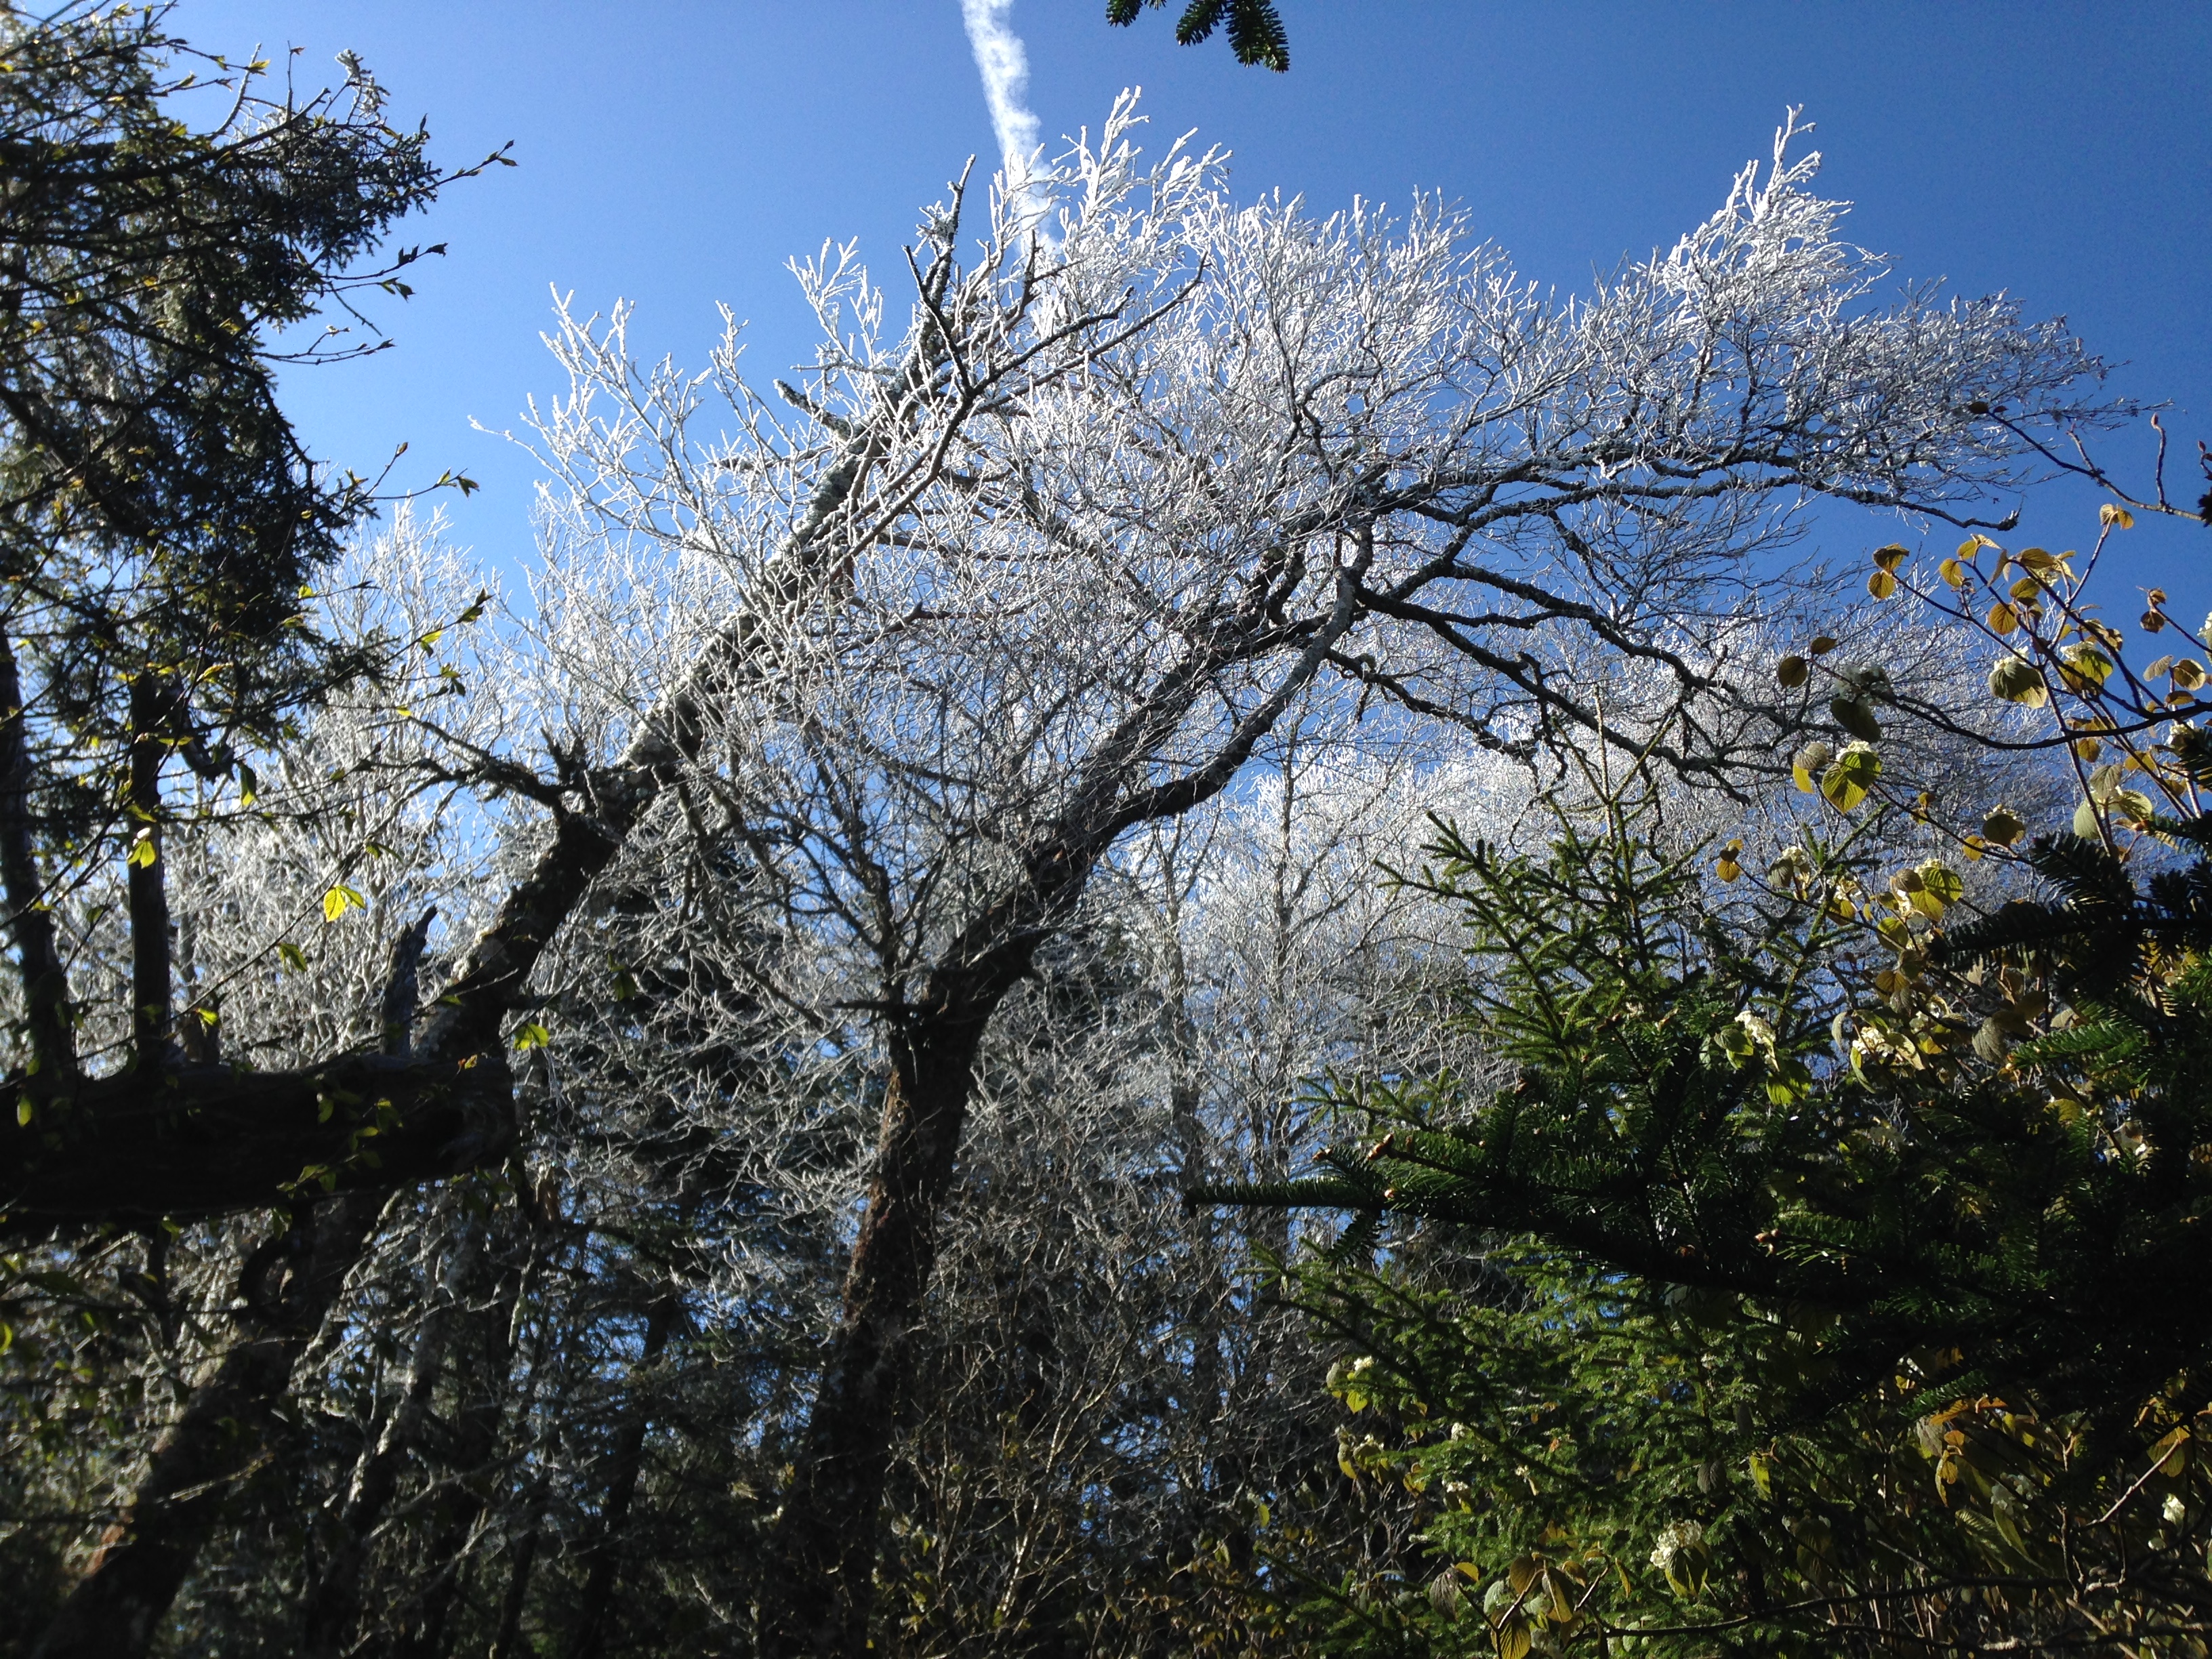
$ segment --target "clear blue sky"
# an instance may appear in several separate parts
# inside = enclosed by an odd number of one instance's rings
[[[1792,102],[1817,121],[1827,191],[1856,201],[1855,239],[1893,258],[1899,278],[1942,277],[1968,294],[2008,289],[2037,313],[2065,313],[2130,396],[2170,403],[2182,483],[2197,437],[2212,434],[2212,6],[2196,0],[2136,3],[1810,3],[1808,0],[1284,0],[1294,61],[1286,76],[1237,66],[1223,42],[1174,46],[1171,7],[1124,31],[1105,27],[1103,0],[1017,0],[1011,19],[1028,48],[1030,103],[1048,137],[1098,121],[1120,88],[1140,84],[1160,143],[1188,129],[1233,150],[1239,190],[1303,192],[1317,209],[1440,190],[1535,278],[1563,287],[1671,240],[1711,210]],[[589,307],[636,301],[635,343],[701,365],[724,301],[752,323],[750,362],[761,382],[805,352],[805,321],[782,261],[831,237],[857,236],[878,271],[896,274],[915,215],[973,151],[992,165],[996,148],[956,0],[184,0],[173,21],[210,49],[303,47],[295,73],[320,84],[341,47],[357,49],[392,92],[396,118],[427,117],[441,156],[456,163],[511,139],[519,166],[461,185],[406,235],[452,248],[386,316],[398,348],[371,362],[296,376],[289,397],[318,453],[367,471],[404,438],[406,480],[465,468],[486,487],[453,512],[459,538],[502,561],[527,545],[532,465],[468,422],[511,426],[526,398],[560,388],[538,337],[555,284]],[[2197,615],[2212,603],[2212,531],[2172,525],[2139,530],[2124,543],[2130,584],[2164,583]],[[2084,498],[2056,493],[2032,502],[2023,536],[2063,546],[2083,538]],[[2148,448],[2136,439],[2106,445],[2131,476],[2148,476]],[[1859,557],[1859,528],[1828,520],[1822,534],[1838,556]]]

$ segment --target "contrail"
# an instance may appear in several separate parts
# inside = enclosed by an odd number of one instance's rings
[[[1025,104],[1028,69],[1023,42],[1007,23],[1013,0],[962,0],[963,21],[982,82],[1001,155],[1006,191],[1024,199],[1024,217],[1041,218],[1048,204],[1030,184],[1030,161],[1039,145],[1039,120]]]

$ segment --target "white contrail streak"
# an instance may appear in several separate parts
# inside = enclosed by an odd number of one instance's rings
[[[962,0],[963,21],[982,82],[999,145],[1008,195],[1026,198],[1025,217],[1042,216],[1048,204],[1030,185],[1030,162],[1040,144],[1038,119],[1025,104],[1028,70],[1023,41],[1008,26],[1013,0]]]

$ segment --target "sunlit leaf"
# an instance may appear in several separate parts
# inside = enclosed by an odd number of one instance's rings
[[[1820,781],[1820,793],[1833,805],[1844,812],[1854,810],[1865,798],[1882,772],[1880,755],[1867,743],[1855,743],[1848,746],[1825,773]]]

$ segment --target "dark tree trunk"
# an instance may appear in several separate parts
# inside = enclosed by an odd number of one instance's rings
[[[532,1494],[527,1527],[515,1551],[502,1603],[500,1623],[490,1652],[490,1659],[514,1659],[522,1652],[520,1632],[531,1579],[542,1535],[544,1513],[550,1493],[542,1478]]]
[[[128,866],[127,897],[131,947],[135,1066],[150,1073],[164,1067],[171,1037],[173,997],[170,921],[162,859],[161,772],[167,754],[167,708],[155,674],[148,670],[132,683],[130,702],[131,731],[127,805],[137,829]]]
[[[910,1022],[896,1043],[877,1166],[844,1288],[842,1318],[817,1392],[803,1448],[770,1544],[759,1608],[759,1650],[764,1659],[842,1659],[866,1652],[881,1502],[890,1457],[906,1340],[918,1319],[934,1261],[937,1218],[950,1194],[982,1026],[1004,989],[984,1007],[927,1022]]]
[[[663,1352],[678,1310],[676,1297],[665,1294],[655,1301],[649,1310],[638,1364],[631,1372],[631,1391],[617,1436],[599,1517],[591,1542],[585,1547],[590,1564],[567,1659],[597,1659],[604,1648],[608,1620],[620,1564],[622,1531],[635,1498],[651,1414],[644,1378]]]
[[[391,1505],[434,1391],[445,1372],[458,1302],[466,1297],[482,1248],[480,1223],[465,1214],[460,1217],[445,1275],[445,1296],[433,1295],[417,1337],[405,1386],[394,1409],[358,1462],[350,1491],[337,1520],[336,1535],[323,1568],[308,1590],[301,1616],[301,1653],[308,1659],[333,1659],[349,1650],[360,1615],[362,1580],[374,1530]]]
[[[5,636],[0,635],[0,872],[18,953],[27,1029],[36,1066],[25,1091],[36,1101],[66,1097],[76,1070],[74,1036],[68,1013],[68,983],[37,858],[33,827],[34,777],[28,747],[28,727],[16,659]]]
[[[534,1281],[534,1262],[514,1274],[512,1295],[498,1297],[479,1317],[483,1357],[459,1418],[460,1432],[454,1462],[467,1474],[441,1507],[440,1524],[429,1553],[438,1571],[420,1597],[420,1604],[402,1618],[403,1632],[391,1650],[396,1659],[441,1659],[447,1650],[447,1625],[459,1594],[467,1557],[503,1472],[495,1468],[502,1431],[510,1415],[526,1420],[534,1401],[546,1353],[547,1334],[541,1329],[520,1390],[509,1390],[514,1350],[511,1334]],[[541,1475],[532,1493],[526,1540],[520,1547],[520,1581],[526,1584],[547,1490]],[[493,1659],[501,1659],[501,1650],[495,1641]],[[503,1608],[501,1629],[507,1628]]]
[[[147,1474],[33,1651],[33,1659],[128,1659],[143,1652],[234,1492],[264,1462],[292,1370],[333,1304],[385,1202],[380,1194],[349,1194],[325,1200],[250,1257],[240,1279],[249,1328],[193,1391],[184,1412],[156,1445]]]

